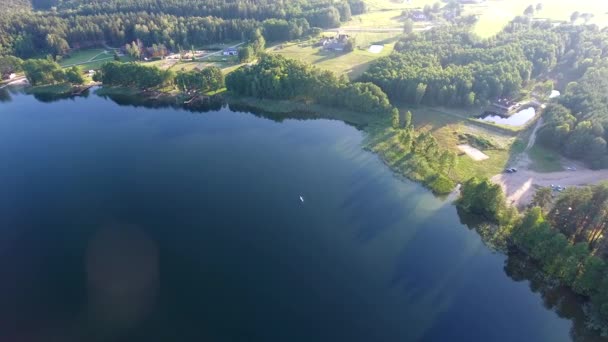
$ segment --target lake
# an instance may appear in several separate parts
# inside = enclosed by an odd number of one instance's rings
[[[146,108],[95,96],[41,103],[31,95],[4,94],[0,109],[0,272],[0,341],[497,341],[587,341],[581,329],[580,310],[569,298],[542,284],[517,263],[519,259],[491,251],[475,231],[461,224],[454,205],[433,195],[418,184],[396,177],[375,155],[361,148],[365,133],[340,121],[284,119],[280,122],[225,107],[200,114],[173,108]]]

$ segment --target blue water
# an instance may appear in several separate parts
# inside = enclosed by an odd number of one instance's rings
[[[520,341],[570,341],[571,321],[546,308],[541,295],[531,291],[529,281],[513,281],[504,271],[506,257],[488,249],[475,232],[460,224],[455,208],[414,183],[395,176],[375,155],[360,148],[365,133],[340,121],[288,119],[278,122],[225,108],[205,113],[126,106],[95,96],[44,103],[26,95],[14,94],[0,108],[0,341]]]

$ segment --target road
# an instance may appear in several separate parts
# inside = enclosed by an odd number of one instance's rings
[[[10,85],[12,85],[22,83],[27,83],[27,78],[26,80],[25,76],[19,76],[8,82],[6,84],[0,85],[0,89],[2,89]]]
[[[547,187],[553,185],[558,185],[566,187],[590,185],[595,184],[608,179],[608,170],[597,170],[579,169],[576,171],[565,171],[546,173],[541,173],[526,169],[522,169],[516,173],[508,174],[506,173],[493,176],[492,181],[502,187],[507,197],[508,203],[512,204],[516,206],[523,207],[530,203],[537,187]]]
[[[503,173],[496,175],[491,178],[492,182],[501,186],[507,197],[508,203],[520,207],[524,207],[530,203],[537,188],[540,187],[548,187],[552,185],[557,185],[565,187],[580,186],[595,184],[608,179],[608,170],[590,170],[577,163],[571,163],[578,166],[576,171],[564,171],[545,173],[537,172],[529,169],[530,161],[528,152],[535,145],[538,130],[543,124],[542,118],[540,118],[534,128],[524,152],[520,156],[515,164],[519,171],[515,173]]]
[[[201,60],[209,57],[215,55],[219,54],[223,52],[223,50],[218,50],[218,51],[205,55],[202,57],[197,59],[197,60]],[[240,43],[229,47],[226,49],[235,48],[236,48],[246,43],[242,42]]]

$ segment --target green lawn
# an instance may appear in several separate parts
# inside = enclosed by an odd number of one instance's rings
[[[477,34],[482,37],[491,37],[497,33],[511,20],[518,15],[522,15],[527,6],[534,4],[541,3],[543,7],[542,11],[537,12],[534,17],[538,19],[547,19],[569,21],[571,14],[575,11],[592,13],[594,16],[590,22],[603,27],[608,25],[608,1],[600,0],[580,0],[576,1],[564,0],[488,0],[484,4],[474,5],[465,5],[465,13],[479,15],[479,20],[474,29]],[[578,23],[583,23],[583,19],[579,19]]]
[[[196,68],[202,69],[211,66],[215,66],[221,69],[226,73],[233,70],[240,65],[238,62],[236,57],[214,56],[201,60],[193,61],[187,60],[179,61],[164,59],[166,60],[157,60],[143,63],[148,66],[153,66],[174,71],[190,71]]]
[[[72,52],[69,56],[62,59],[59,64],[62,66],[66,66],[75,64],[79,64],[105,57],[112,57],[112,53],[108,55],[104,54],[105,49],[99,48],[94,48],[90,49],[85,49],[79,50]]]
[[[531,161],[530,168],[535,171],[540,172],[550,172],[563,171],[564,169],[561,163],[559,154],[554,151],[545,148],[537,144],[535,144],[528,152],[529,157]]]
[[[299,60],[306,63],[313,64],[323,69],[331,71],[337,74],[345,74],[354,79],[359,76],[366,70],[370,63],[378,58],[389,55],[393,50],[394,45],[399,33],[377,33],[363,32],[351,34],[356,43],[355,51],[348,53],[344,53],[325,51],[318,47],[313,47],[313,43],[320,38],[316,38],[305,42],[293,42],[285,44],[280,48],[269,49],[269,53],[277,53],[289,58]],[[375,43],[384,46],[383,52],[376,54],[368,51],[369,46]],[[330,33],[325,33],[325,35],[330,35]]]

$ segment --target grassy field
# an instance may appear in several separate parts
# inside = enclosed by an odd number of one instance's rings
[[[59,64],[62,66],[85,63],[94,59],[100,58],[104,56],[107,57],[112,57],[112,54],[106,55],[104,52],[107,50],[100,48],[93,48],[91,49],[85,49],[79,50],[72,52],[69,56],[62,59]]]
[[[277,53],[289,58],[316,65],[321,68],[335,72],[337,74],[345,74],[354,79],[359,76],[366,70],[370,63],[378,58],[389,55],[393,50],[394,44],[399,34],[390,32],[384,33],[360,32],[362,33],[352,33],[351,36],[355,39],[357,48],[352,52],[348,53],[342,53],[329,51],[325,51],[318,47],[313,47],[313,43],[318,39],[311,40],[306,42],[284,44],[279,48],[273,48],[268,51],[271,53]],[[385,46],[381,53],[372,53],[368,51],[369,46],[375,43]]]
[[[199,60],[195,61],[187,60],[180,61],[167,59],[163,60],[157,60],[149,62],[145,62],[144,65],[151,66],[155,66],[164,69],[175,71],[190,71],[196,68],[201,69],[211,66],[215,66],[220,68],[226,73],[232,70],[240,65],[236,57],[232,56],[219,56],[212,56],[203,60]]]
[[[75,65],[84,70],[99,68],[103,63],[113,60],[113,53],[112,51],[99,48],[93,48],[89,49],[85,49],[74,51],[67,57],[60,60],[59,64],[63,67],[67,67]],[[120,59],[123,63],[135,60],[129,56],[121,56]]]
[[[608,1],[600,0],[581,0],[577,1],[561,0],[489,0],[484,3],[477,5],[465,5],[465,13],[479,15],[479,20],[474,29],[477,34],[482,37],[491,37],[497,33],[511,20],[518,15],[522,15],[527,6],[534,4],[541,3],[543,7],[541,11],[535,13],[535,18],[540,19],[546,18],[556,20],[569,21],[571,13],[578,11],[581,13],[591,13],[595,16],[589,21],[602,27],[608,25]],[[585,22],[580,18],[579,23]]]
[[[515,137],[474,125],[466,120],[467,116],[473,115],[475,111],[455,110],[440,108],[421,107],[416,109],[409,109],[413,115],[413,123],[417,130],[430,131],[437,140],[440,147],[456,152],[458,156],[457,164],[452,175],[457,181],[463,181],[473,175],[490,177],[502,171],[515,153],[521,152],[520,149],[514,148]],[[482,161],[475,161],[456,148],[462,142],[459,135],[468,134],[491,141],[496,146],[491,149],[481,150],[490,158]],[[409,108],[400,108],[402,112]]]
[[[529,150],[528,154],[531,161],[530,168],[535,171],[540,172],[555,172],[564,170],[560,160],[561,160],[560,156],[556,152],[542,147],[536,144]]]

